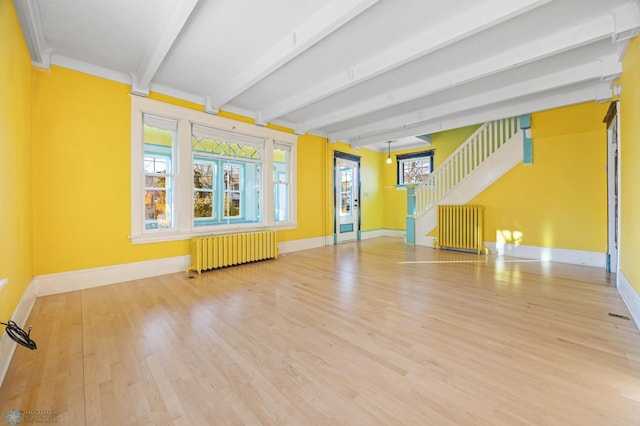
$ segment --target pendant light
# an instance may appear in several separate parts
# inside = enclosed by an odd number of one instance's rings
[[[390,156],[390,147],[391,141],[388,141],[388,158],[386,159],[386,163],[389,164],[393,163],[392,162],[392,160]]]

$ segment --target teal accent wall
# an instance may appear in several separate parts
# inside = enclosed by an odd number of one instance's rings
[[[415,244],[415,224],[416,206],[415,185],[413,184],[406,185],[407,197],[407,205],[406,228],[406,235],[405,239],[407,244]]]
[[[523,165],[529,165],[533,164],[533,143],[532,138],[527,136],[528,133],[530,137],[531,121],[531,114],[528,114],[520,116],[520,127],[523,131]]]

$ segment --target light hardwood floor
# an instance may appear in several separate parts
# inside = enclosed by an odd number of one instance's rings
[[[113,425],[164,424],[189,425],[220,424],[304,424],[549,425],[640,425],[640,333],[632,321],[608,316],[609,312],[630,316],[609,277],[602,269],[536,262],[497,262],[495,258],[406,246],[399,239],[381,238],[283,255],[279,259],[207,272],[192,279],[181,273],[37,299],[29,321],[38,351],[18,348],[0,392],[0,414],[10,409],[59,410],[61,424]],[[432,260],[454,261],[443,263],[399,263]]]

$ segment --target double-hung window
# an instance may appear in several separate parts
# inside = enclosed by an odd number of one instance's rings
[[[143,114],[144,152],[144,229],[174,228],[174,222],[173,218],[174,174],[175,167],[174,162],[175,156],[174,151],[177,127],[178,121],[148,114]]]
[[[257,126],[143,98],[132,96],[131,191],[131,238],[134,243],[140,243],[186,239],[195,235],[266,229],[291,229],[296,227],[296,166],[297,137],[292,134]]]
[[[282,143],[275,142],[273,152],[273,171],[274,193],[274,220],[277,222],[285,222],[289,221],[290,215],[290,197],[291,175],[291,144]]]

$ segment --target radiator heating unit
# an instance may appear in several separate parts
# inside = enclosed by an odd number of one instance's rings
[[[483,207],[475,205],[438,205],[438,238],[436,246],[439,248],[481,253],[485,248],[483,244]]]
[[[278,250],[275,230],[245,233],[197,237],[191,238],[191,265],[186,272],[195,271],[200,273],[204,270],[212,269],[268,259],[278,259]]]

